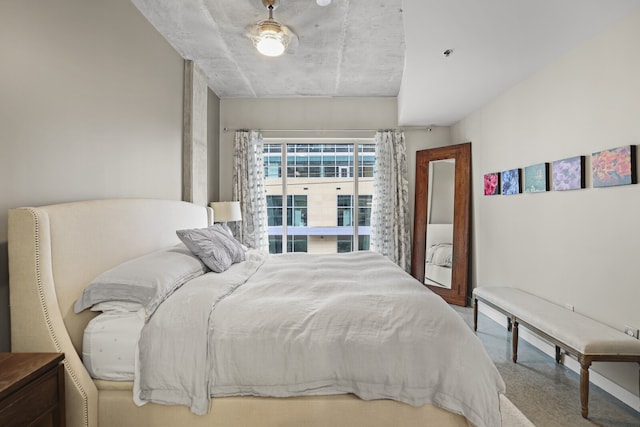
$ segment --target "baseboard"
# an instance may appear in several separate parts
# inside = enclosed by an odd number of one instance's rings
[[[640,397],[630,392],[616,383],[591,369],[589,377],[591,383],[599,387],[617,399],[639,412],[640,412]],[[519,330],[519,338],[523,339],[550,357],[555,359],[555,346],[542,339],[528,330],[521,324]],[[506,329],[507,327],[507,317],[501,313],[484,304],[479,304],[479,311],[486,316]],[[562,364],[579,375],[580,369],[580,365],[578,361],[565,355]]]

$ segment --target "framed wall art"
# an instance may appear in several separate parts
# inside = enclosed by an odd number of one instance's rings
[[[500,194],[500,173],[489,173],[484,175],[484,195],[486,196],[491,195],[495,195]]]
[[[510,195],[519,194],[521,191],[521,169],[517,168],[501,172],[502,192],[503,195]]]
[[[629,145],[601,151],[592,154],[592,179],[594,188],[634,184],[637,182],[636,171],[636,160],[635,145]]]
[[[582,189],[585,188],[585,156],[577,156],[560,160],[554,161],[552,165],[552,172],[553,190],[558,191]]]
[[[541,163],[529,166],[524,168],[524,191],[528,193],[533,193],[549,191],[549,163]]]

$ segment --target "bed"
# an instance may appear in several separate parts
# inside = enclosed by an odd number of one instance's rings
[[[453,253],[453,224],[427,224],[425,266],[425,284],[447,288],[451,288]]]
[[[208,412],[199,416],[189,406],[149,403],[139,406],[133,401],[134,381],[93,379],[82,360],[83,338],[87,325],[99,313],[89,310],[74,312],[74,305],[89,282],[102,273],[127,261],[180,243],[175,230],[205,228],[213,223],[212,210],[184,202],[141,199],[120,199],[76,202],[33,208],[12,209],[9,213],[9,255],[12,352],[65,352],[67,426],[171,426],[178,425],[201,426],[385,426],[460,426],[471,424],[459,411],[445,410],[442,403],[414,405],[391,399],[371,396],[356,397],[357,392],[335,389],[328,393],[281,397],[272,397],[253,392],[237,393],[232,389],[226,397],[212,397]],[[498,394],[504,391],[504,384],[483,349],[474,359],[473,367],[447,360],[452,370],[461,370],[466,375],[483,377],[491,383],[490,393],[478,393],[471,397],[494,411],[499,410]],[[481,344],[466,325],[459,333],[466,336],[455,337],[455,346],[464,346],[465,352],[477,351]],[[446,309],[436,323],[463,322],[444,304]],[[185,285],[159,305],[157,311],[170,310],[171,304]],[[235,311],[232,307],[219,308],[222,319],[232,319]],[[217,273],[208,273],[186,283],[199,283]],[[235,299],[253,287],[243,285],[240,292],[229,292]],[[399,282],[410,277],[398,269]],[[421,298],[431,298],[431,292],[424,288]],[[489,422],[477,419],[475,424],[482,425]],[[143,325],[159,316],[154,313]]]

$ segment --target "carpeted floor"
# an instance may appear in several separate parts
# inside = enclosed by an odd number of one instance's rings
[[[582,419],[581,412],[579,386],[579,375],[561,365],[556,364],[554,359],[543,353],[525,341],[520,339],[518,351],[518,363],[514,364],[511,359],[511,337],[505,328],[480,313],[477,334],[504,379],[507,389],[506,397],[537,427],[562,427],[585,426],[612,427],[640,427],[640,413],[616,399],[595,385],[590,384],[589,419]],[[472,328],[473,325],[473,308],[453,307]]]

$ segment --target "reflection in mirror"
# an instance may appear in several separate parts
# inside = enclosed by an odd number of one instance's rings
[[[455,158],[429,162],[429,180],[431,184],[428,188],[427,203],[427,227],[426,242],[425,271],[424,284],[451,289],[453,249],[453,232],[455,176]]]

